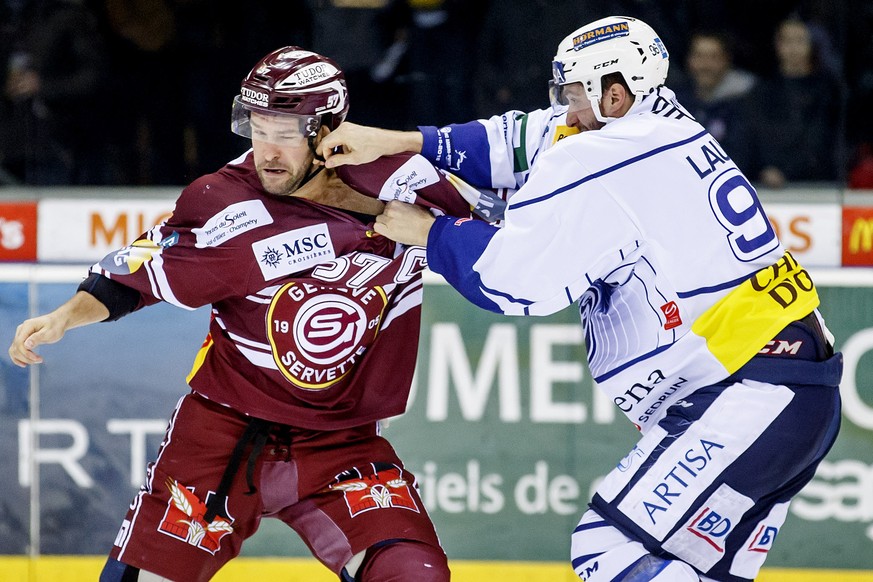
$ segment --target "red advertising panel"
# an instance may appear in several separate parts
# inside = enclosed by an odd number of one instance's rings
[[[842,266],[873,266],[873,206],[862,207],[844,206],[842,212]]]
[[[777,234],[784,247],[805,267],[838,267],[840,263],[840,207],[836,204],[808,203],[779,203],[765,202],[764,207]]]
[[[37,248],[37,206],[35,202],[0,202],[0,261],[35,261]]]

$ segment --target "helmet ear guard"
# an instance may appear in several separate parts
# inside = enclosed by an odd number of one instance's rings
[[[560,86],[581,82],[592,105],[593,111],[598,120],[604,123],[613,120],[602,115],[599,104],[602,94],[601,80],[607,74],[620,73],[637,102],[665,83],[669,65],[669,55],[663,43],[652,28],[641,20],[620,16],[611,16],[591,23],[576,30],[561,41],[552,64],[552,78],[550,94],[553,106],[566,104]]]

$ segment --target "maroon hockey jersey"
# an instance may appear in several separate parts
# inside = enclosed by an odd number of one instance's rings
[[[188,309],[212,304],[210,330],[187,379],[192,389],[212,400],[252,416],[304,428],[330,430],[364,424],[404,412],[417,356],[423,284],[420,275],[426,264],[424,248],[396,245],[351,213],[292,196],[278,197],[262,190],[249,152],[215,173],[197,179],[181,193],[171,217],[129,245],[106,256],[90,269],[140,292],[140,308],[161,300]],[[404,199],[458,214],[470,210],[447,180],[426,164],[428,180],[421,180],[421,169],[409,178],[408,154],[343,170],[343,179],[365,194],[384,199]]]

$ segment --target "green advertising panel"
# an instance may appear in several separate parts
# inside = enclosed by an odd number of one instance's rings
[[[570,536],[595,486],[632,447],[639,434],[613,404],[596,390],[584,362],[584,344],[576,310],[570,308],[549,318],[512,318],[491,314],[469,304],[447,285],[431,285],[426,288],[421,353],[414,394],[408,414],[391,421],[385,431],[415,473],[449,555],[457,559],[526,560],[567,560]],[[822,310],[846,358],[843,425],[840,437],[813,481],[795,501],[767,566],[873,569],[873,294],[869,288],[826,288],[821,290]]]

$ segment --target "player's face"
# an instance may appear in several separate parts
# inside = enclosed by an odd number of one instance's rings
[[[599,129],[605,125],[598,121],[592,109],[591,103],[581,83],[573,83],[563,87],[563,94],[568,103],[567,124],[577,128],[581,131],[587,131]]]
[[[251,117],[252,144],[256,169],[260,181],[265,190],[271,194],[282,196],[291,195],[298,189],[311,168],[313,155],[308,146],[307,139],[301,132],[300,124],[298,118],[265,115],[252,112]]]

